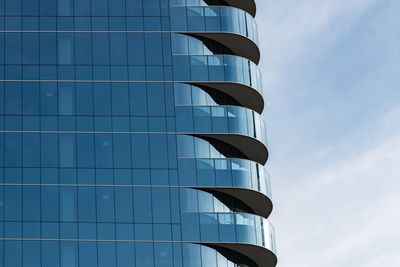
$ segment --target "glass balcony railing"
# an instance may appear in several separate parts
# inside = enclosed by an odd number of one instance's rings
[[[173,59],[174,80],[181,82],[214,83],[235,83],[244,85],[253,88],[262,94],[262,76],[260,71],[256,64],[247,59],[238,56],[224,55],[189,56],[181,55],[175,55]]]
[[[199,158],[195,159],[181,158],[178,161],[179,186],[208,187],[212,187],[216,188],[220,187],[227,188],[239,188],[248,189],[260,192],[265,195],[271,198],[269,174],[264,166],[248,160],[238,159],[205,159]]]
[[[170,4],[172,5],[189,6],[206,6],[210,5],[215,6],[220,5],[236,7],[246,11],[252,15],[254,17],[256,12],[256,8],[255,1],[253,0],[231,0],[219,1],[211,0],[213,1],[207,0],[170,0]]]
[[[234,134],[244,135],[255,138],[265,144],[267,144],[266,129],[265,124],[262,118],[258,113],[246,108],[235,106],[176,106],[176,131],[182,133],[211,133]]]
[[[200,213],[189,212],[185,213],[182,213],[182,241],[212,243],[234,243],[255,245],[263,247],[271,251],[276,252],[276,247],[274,238],[274,230],[272,225],[265,219],[256,215],[253,215],[245,213]]]
[[[255,43],[258,44],[257,24],[252,16],[246,12],[240,9],[232,7],[224,7],[220,6],[216,7],[204,6],[172,6],[170,9],[171,14],[170,19],[172,31],[186,32],[217,33],[231,33],[243,36],[251,40]]]

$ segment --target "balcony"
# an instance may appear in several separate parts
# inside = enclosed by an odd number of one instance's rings
[[[222,92],[230,96],[243,106],[254,110],[261,113],[264,108],[264,101],[262,95],[262,80],[261,73],[256,64],[245,58],[237,56],[225,55],[204,55],[196,56],[180,55],[173,57],[174,64],[173,69],[175,82],[181,82],[199,86],[209,87]]]
[[[272,225],[266,220],[258,216],[244,213],[182,213],[182,241],[200,244],[211,247],[229,256],[227,251],[236,253],[244,256],[252,260],[259,267],[271,267],[275,266],[277,262],[274,230]]]
[[[250,159],[264,165],[268,157],[268,151],[266,146],[267,142],[265,125],[260,115],[253,111],[242,107],[230,106],[199,106],[193,107],[189,106],[185,107],[181,106],[176,108],[176,129],[177,133],[184,133],[210,141],[216,147],[225,148],[221,142],[229,145],[238,150],[242,154],[241,158]]]
[[[212,133],[219,134],[232,134],[243,135],[255,138],[264,144],[267,145],[266,127],[261,115],[249,109],[236,106],[176,106],[176,131],[180,133],[185,132],[200,134],[208,134]]]
[[[253,17],[245,11],[232,7],[221,6],[217,7],[201,6],[172,6],[170,10],[171,12],[171,31],[187,34],[191,36],[216,42],[225,47],[235,55],[242,56],[249,59],[258,64],[260,57],[260,52],[258,45],[257,25]]]
[[[209,5],[227,5],[236,7],[241,9],[244,10],[249,13],[254,17],[256,14],[256,5],[254,0],[203,0]]]
[[[223,196],[228,196],[238,200],[246,206],[248,212],[267,218],[272,211],[271,191],[270,188],[269,175],[264,166],[247,160],[239,159],[221,159],[199,158],[178,158],[179,187],[189,187],[205,191],[211,193],[216,197]]]

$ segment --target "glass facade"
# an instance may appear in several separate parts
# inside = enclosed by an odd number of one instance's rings
[[[263,105],[261,74],[253,57],[248,55],[243,48],[230,46],[232,39],[240,46],[247,43],[257,47],[258,41],[256,24],[252,15],[232,1],[174,0],[0,0],[0,267],[267,267],[277,265],[273,226],[266,220],[272,209],[268,174],[264,166],[268,156],[265,124],[261,116]],[[253,0],[243,0],[244,4],[254,5]]]

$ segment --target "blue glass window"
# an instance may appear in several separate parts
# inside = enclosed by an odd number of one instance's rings
[[[152,215],[151,194],[151,190],[148,188],[134,188],[133,194],[134,200],[134,206],[135,222],[138,223],[151,223],[152,221]]]
[[[147,267],[154,267],[154,261],[153,244],[151,243],[139,243],[139,242],[135,244],[136,266]]]
[[[60,219],[65,222],[72,222],[76,221],[77,217],[77,193],[75,188],[61,187],[60,190]]]
[[[45,267],[51,267],[59,265],[59,261],[60,256],[59,247],[58,241],[42,241],[42,253],[41,251],[42,259],[42,266]]]
[[[112,222],[115,220],[114,207],[114,192],[113,188],[105,187],[100,187],[96,189],[97,201],[96,200],[97,206],[97,221],[100,222]]]
[[[132,243],[126,243],[118,242],[116,246],[117,246],[117,267],[134,267],[135,265],[135,251],[134,244]]]
[[[89,266],[93,265],[97,266],[97,246],[96,242],[80,242],[79,245],[79,266]]]
[[[96,220],[96,195],[95,188],[91,187],[79,187],[78,190],[79,207],[78,212],[78,219],[79,221],[88,222],[95,222]]]
[[[113,242],[99,242],[98,245],[98,266],[100,267],[104,267],[115,266],[116,264],[116,256],[115,243]]]
[[[127,63],[126,44],[127,46],[126,36],[125,34],[119,33],[115,33],[110,35],[110,63],[113,65],[126,65]],[[116,6],[114,5],[119,3],[112,2],[114,3],[110,6]]]
[[[40,187],[36,186],[26,186],[24,187],[23,188],[23,220],[26,221],[40,221]]]
[[[62,241],[60,247],[60,251],[61,267],[77,267],[78,265],[78,244],[75,242],[70,242]]]
[[[95,149],[96,167],[104,168],[111,167],[112,167],[113,161],[112,144],[112,135],[110,134],[98,134],[96,135],[95,136]]]
[[[59,191],[57,187],[42,187],[41,196],[41,216],[42,221],[54,222],[58,222],[59,220]]]
[[[118,222],[131,223],[133,222],[133,200],[132,189],[129,187],[125,188],[116,188],[115,191],[115,199],[116,211],[115,209],[116,214],[115,214],[117,223]]]
[[[97,33],[92,35],[92,42],[96,44],[93,48],[93,64],[96,65],[109,65],[109,37],[107,34],[103,33]],[[92,9],[94,7],[98,8],[104,0],[99,0],[96,5],[92,5]]]
[[[22,267],[22,260],[23,260],[21,256],[22,254],[22,241],[4,241],[4,262],[5,266],[11,266]]]
[[[170,196],[169,189],[161,188],[154,188],[152,192],[152,197],[153,197],[152,201],[153,207],[152,206],[153,214],[153,222],[156,223],[170,223],[171,221],[170,206]]]

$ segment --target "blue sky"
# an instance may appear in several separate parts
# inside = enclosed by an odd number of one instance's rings
[[[273,200],[275,205],[271,220],[276,228],[279,262],[279,267],[378,267],[400,267],[400,0],[258,0],[258,20],[263,58],[260,65],[264,75],[264,87],[267,104],[265,114],[269,130],[270,159],[268,164],[272,177]]]

